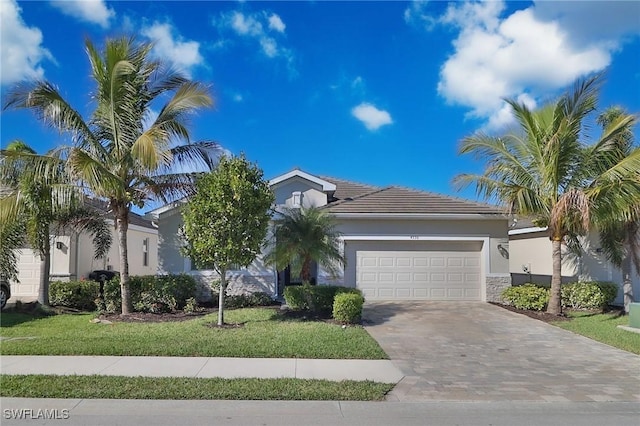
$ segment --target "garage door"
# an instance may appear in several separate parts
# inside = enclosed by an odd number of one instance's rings
[[[466,251],[357,251],[356,282],[367,300],[401,300],[412,299],[435,300],[481,300],[481,283],[480,252]]]
[[[40,264],[40,256],[30,249],[24,248],[16,250],[19,253],[18,258],[18,275],[19,283],[12,282],[11,285],[12,297],[16,297],[19,296],[27,298],[32,298],[37,297],[39,288]]]

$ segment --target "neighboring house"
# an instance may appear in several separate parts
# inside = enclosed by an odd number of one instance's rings
[[[92,237],[87,233],[64,232],[59,235],[51,235],[51,254],[50,277],[51,281],[59,280],[63,281],[87,279],[90,272],[94,270],[119,270],[119,252],[117,238],[117,233],[114,226],[112,233],[112,243],[109,253],[103,258],[95,259]],[[129,217],[128,245],[129,271],[131,275],[152,275],[157,273],[158,265],[157,259],[158,231],[150,221],[135,213],[131,213]],[[40,256],[29,248],[17,249],[19,253],[18,268],[18,282],[11,282],[12,294],[12,299],[27,301],[36,299],[38,294],[40,269]],[[107,214],[106,204],[90,199],[86,203],[103,214]],[[113,224],[113,220],[107,219],[109,223]]]
[[[337,284],[361,289],[367,300],[408,300],[415,299],[496,301],[502,289],[511,285],[508,255],[508,220],[497,207],[431,193],[392,186],[385,188],[355,183],[333,178],[315,176],[299,170],[294,170],[270,180],[270,185],[276,196],[276,207],[319,206],[336,216],[338,229],[343,233],[343,248],[347,263],[340,274],[332,276],[320,267],[314,267],[314,277],[318,284]],[[180,254],[183,201],[159,208],[148,213],[158,223],[159,237],[159,269],[161,273],[191,273],[206,283],[216,279],[214,271],[197,271],[188,259]],[[229,272],[231,292],[264,291],[275,297],[282,295],[285,286],[297,281],[286,270],[277,272],[273,267],[264,265],[260,256],[249,268]]]
[[[522,284],[528,282],[547,284],[551,283],[552,267],[552,247],[546,228],[537,227],[527,220],[518,220],[509,232],[510,271],[512,276],[513,284]],[[583,245],[583,256],[576,256],[563,247],[562,282],[588,281],[610,281],[622,286],[622,276],[621,271],[607,260],[599,244],[599,238],[596,232],[592,232],[587,238],[582,239]],[[634,296],[637,301],[640,294],[640,277],[633,267],[632,280]],[[618,305],[623,305],[623,295],[620,289],[614,303]]]

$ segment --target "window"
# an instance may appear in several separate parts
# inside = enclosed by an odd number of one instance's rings
[[[143,248],[142,246],[143,254],[143,266],[149,266],[149,238],[145,238],[143,241]]]
[[[302,199],[302,194],[300,191],[296,191],[292,193],[292,206],[295,207],[301,207]]]

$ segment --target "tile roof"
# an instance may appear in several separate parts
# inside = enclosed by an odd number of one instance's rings
[[[113,217],[108,207],[108,203],[102,200],[87,197],[85,200],[85,204],[94,209],[106,215],[107,219],[113,220]],[[135,225],[151,229],[156,229],[152,224],[150,220],[148,220],[141,216],[133,212],[129,212],[129,225]]]
[[[372,213],[383,214],[387,213],[396,214],[504,214],[504,210],[497,206],[472,201],[429,192],[405,188],[396,186],[380,187],[356,183],[328,177],[322,178],[336,184],[336,190],[334,194],[334,199],[326,207],[331,213]]]

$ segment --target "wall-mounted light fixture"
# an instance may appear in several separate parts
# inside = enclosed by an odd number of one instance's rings
[[[57,241],[56,244],[56,248],[60,250],[63,250],[65,246],[63,242],[59,241]]]

